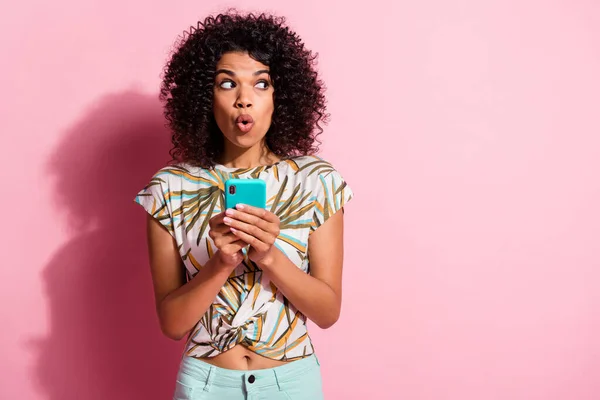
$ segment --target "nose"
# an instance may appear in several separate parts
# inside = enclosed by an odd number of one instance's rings
[[[249,108],[253,105],[248,101],[238,101],[236,104],[236,108],[240,108],[241,109],[245,108]]]
[[[236,100],[236,108],[245,109],[243,108],[248,108],[252,107],[251,93],[251,89],[247,89],[242,87],[239,92],[239,94]]]

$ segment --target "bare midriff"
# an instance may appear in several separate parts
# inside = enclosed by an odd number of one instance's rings
[[[214,357],[209,357],[199,358],[204,362],[222,368],[236,370],[254,370],[272,368],[287,364],[289,362],[270,359],[260,355],[252,351],[241,345],[236,345],[235,347]]]

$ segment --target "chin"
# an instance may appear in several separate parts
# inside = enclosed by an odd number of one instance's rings
[[[258,137],[250,136],[250,133],[242,136],[235,136],[232,138],[228,138],[229,142],[235,146],[239,148],[247,149],[251,148],[260,143],[264,136]]]

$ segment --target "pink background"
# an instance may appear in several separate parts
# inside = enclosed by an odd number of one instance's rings
[[[322,362],[327,399],[494,400],[588,400],[600,398],[600,76],[600,3],[593,1],[368,1],[358,7],[347,1],[253,1],[255,10],[273,10],[284,15],[312,49],[320,53],[320,70],[327,83],[332,120],[323,137],[322,155],[334,163],[357,194],[347,208],[347,237],[343,315],[337,325],[327,331],[311,330]],[[169,143],[157,97],[160,72],[176,36],[207,13],[247,3],[111,1],[4,2],[0,7],[1,88],[2,92],[0,150],[2,233],[1,264],[0,399],[96,400],[170,399],[181,344],[162,337],[155,320],[143,225],[144,213],[131,199],[165,161]]]

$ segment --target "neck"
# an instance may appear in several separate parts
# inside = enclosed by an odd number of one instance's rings
[[[267,148],[266,144],[261,143],[251,148],[245,149],[234,146],[229,143],[225,143],[224,153],[219,158],[218,163],[226,167],[243,169],[252,168],[264,165],[269,165],[280,160],[279,158]]]

